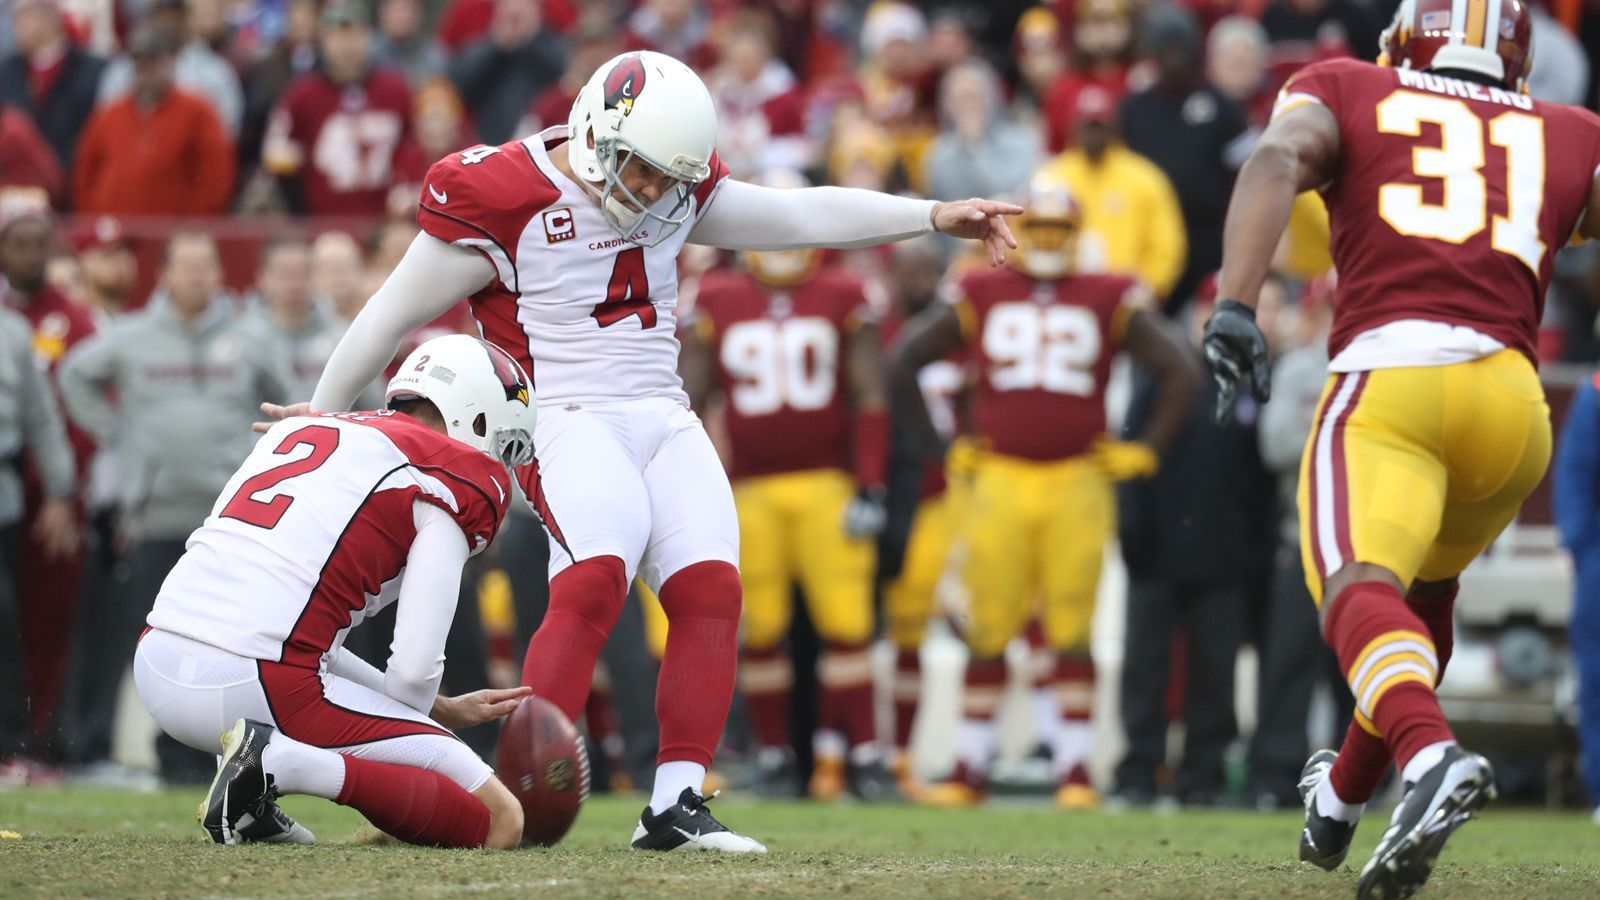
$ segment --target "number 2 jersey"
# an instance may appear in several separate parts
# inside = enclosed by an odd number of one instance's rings
[[[261,439],[229,482],[202,526],[189,537],[184,555],[165,579],[147,624],[245,657],[315,668],[342,643],[347,630],[394,601],[416,531],[414,505],[419,500],[445,510],[460,526],[472,554],[491,543],[506,512],[510,487],[508,472],[490,457],[407,416],[384,411],[296,417],[275,424]]]
[[[1311,102],[1326,107],[1338,122],[1341,151],[1335,175],[1322,192],[1331,222],[1331,249],[1339,280],[1329,351],[1334,371],[1452,363],[1480,357],[1509,346],[1534,359],[1536,334],[1555,253],[1571,239],[1585,209],[1600,160],[1600,118],[1587,110],[1537,101],[1521,93],[1434,74],[1341,59],[1317,63],[1300,70],[1284,87],[1275,114]]]
[[[564,125],[498,147],[478,146],[435,162],[425,178],[417,221],[422,230],[443,241],[481,253],[495,265],[496,278],[469,300],[483,337],[517,358],[532,379],[540,406],[667,396],[688,404],[677,369],[679,351],[675,317],[678,291],[677,256],[728,170],[713,153],[710,177],[694,189],[689,220],[654,247],[640,247],[617,236],[586,189],[564,176],[552,163],[550,153],[566,153]],[[658,224],[647,220],[636,234],[645,239]]]
[[[947,300],[955,305],[976,375],[972,412],[974,429],[989,451],[1036,461],[1056,461],[1083,454],[1106,429],[1105,388],[1129,318],[1150,304],[1150,292],[1132,278],[1108,275],[1078,275],[1056,280],[1037,280],[1009,267],[968,271],[948,289]]]
[[[853,416],[847,400],[846,341],[859,325],[876,320],[861,281],[841,270],[825,267],[804,283],[782,288],[764,286],[745,272],[713,271],[702,278],[690,323],[714,350],[718,384],[727,400],[726,422],[732,446],[729,475],[734,479],[821,468],[852,469]]]

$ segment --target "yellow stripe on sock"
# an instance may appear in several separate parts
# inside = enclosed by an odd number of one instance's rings
[[[1415,641],[1427,647],[1432,651],[1436,650],[1429,636],[1413,631],[1407,630],[1397,630],[1381,634],[1368,642],[1346,673],[1347,681],[1353,680],[1369,656],[1383,645],[1396,641]]]

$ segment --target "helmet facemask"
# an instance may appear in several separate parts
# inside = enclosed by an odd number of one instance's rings
[[[651,158],[621,136],[610,135],[595,139],[595,156],[604,179],[599,185],[589,185],[599,196],[603,216],[618,235],[640,246],[655,246],[677,231],[691,216],[690,202],[695,186],[710,175],[707,163],[679,158],[668,164]],[[652,205],[633,193],[622,179],[622,173],[634,158],[673,179],[673,187]],[[635,237],[640,228],[652,221],[656,226],[647,237]]]
[[[504,426],[496,427],[492,434],[487,434],[487,425],[486,416],[480,412],[475,418],[473,424],[473,432],[480,440],[480,446],[510,470],[531,462],[534,455],[534,448],[532,436],[525,428]]]

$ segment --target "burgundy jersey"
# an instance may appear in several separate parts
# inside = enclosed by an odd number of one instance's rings
[[[263,148],[264,163],[270,168],[283,174],[297,173],[307,212],[313,215],[385,215],[391,189],[406,179],[395,162],[411,133],[412,101],[409,86],[399,73],[381,69],[372,71],[361,84],[338,86],[320,71],[309,72],[292,82],[285,90],[271,116]]]
[[[922,367],[917,373],[918,385],[936,432],[947,443],[964,433],[961,402],[966,386],[966,349],[961,349],[945,358]],[[948,487],[944,461],[930,459],[925,463],[919,499],[929,500],[942,494]],[[897,314],[884,317],[880,327],[880,340],[887,353],[893,346],[906,320]]]
[[[841,270],[825,267],[807,282],[784,288],[765,287],[745,273],[711,272],[702,279],[692,321],[714,350],[718,383],[727,400],[726,422],[731,442],[730,475],[739,478],[822,468],[852,469],[853,418],[847,401],[846,338],[872,315],[862,282]]]
[[[950,302],[955,303],[977,372],[972,414],[975,432],[993,452],[1038,461],[1060,460],[1084,453],[1106,428],[1105,386],[1129,316],[1149,303],[1149,292],[1131,278],[1107,275],[1080,275],[1052,281],[1035,280],[1010,267],[970,271],[955,282]]]
[[[1336,356],[1358,335],[1397,320],[1426,320],[1467,327],[1534,358],[1536,333],[1555,252],[1570,240],[1587,204],[1600,156],[1600,117],[1586,110],[1537,101],[1521,93],[1432,74],[1341,59],[1312,64],[1289,79],[1279,100],[1278,113],[1306,102],[1323,104],[1338,121],[1341,151],[1336,174],[1322,192],[1330,216],[1332,256],[1340,278],[1329,355]]]

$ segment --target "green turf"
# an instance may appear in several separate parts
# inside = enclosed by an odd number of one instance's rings
[[[193,822],[197,791],[144,795],[115,791],[63,789],[0,792],[0,829],[20,832],[21,839],[0,840],[0,897],[65,896],[355,897],[546,894],[585,897],[807,895],[990,897],[1351,897],[1357,876],[1351,867],[1330,875],[1293,861],[1299,820],[1289,813],[1061,814],[1045,808],[1005,808],[952,812],[908,808],[719,802],[715,808],[726,822],[765,841],[773,851],[763,858],[732,858],[710,854],[642,854],[623,850],[641,800],[595,798],[566,842],[552,851],[435,851],[371,842],[374,832],[353,812],[310,798],[288,798],[284,807],[319,834],[318,848],[212,846]],[[1442,897],[1600,897],[1600,858],[1594,851],[1599,832],[1585,817],[1496,809],[1456,835],[1435,873],[1427,895]],[[1375,820],[1360,831],[1351,860],[1364,859],[1381,830]]]

